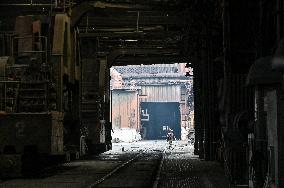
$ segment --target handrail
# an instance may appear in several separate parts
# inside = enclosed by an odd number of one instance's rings
[[[37,50],[27,51],[23,51],[23,53],[44,53],[45,55],[45,62],[43,63],[47,64],[47,60],[48,56],[47,51],[47,37],[43,36],[23,36],[19,37],[13,37],[11,47],[11,52],[12,56],[16,55],[14,53],[14,40],[19,39],[29,39],[29,38],[33,39],[35,38],[44,39],[44,44],[45,48],[44,52],[43,50]]]

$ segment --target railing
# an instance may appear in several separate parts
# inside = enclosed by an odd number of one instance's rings
[[[0,56],[7,56],[11,55],[11,48],[12,38],[14,34],[11,32],[6,32],[4,33],[0,33]]]
[[[11,52],[12,56],[16,57],[19,56],[26,54],[28,54],[32,55],[33,53],[36,54],[43,54],[44,56],[42,63],[48,64],[47,63],[48,56],[47,47],[47,37],[43,36],[26,36],[22,37],[13,37],[12,39],[11,48]],[[30,39],[32,40],[32,44],[35,44],[34,40],[38,40],[40,44],[45,43],[42,45],[40,45],[38,50],[34,49],[33,45],[31,50],[16,49],[14,48],[18,45],[15,46],[15,44],[18,44],[19,46],[19,42],[20,40],[24,40],[26,39]]]
[[[64,11],[65,11],[71,8],[74,4],[73,0],[56,0],[55,3],[55,7],[63,7]]]
[[[17,98],[19,87],[20,82],[18,81],[1,80],[0,83],[0,92],[1,90],[0,97],[0,111],[11,112],[16,112]]]

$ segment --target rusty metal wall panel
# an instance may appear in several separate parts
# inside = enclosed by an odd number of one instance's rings
[[[181,90],[179,85],[165,85],[161,86],[157,85],[158,86],[149,85],[147,86],[141,86],[141,94],[147,97],[141,99],[141,102],[180,102],[181,94]]]
[[[114,90],[112,92],[112,119],[113,129],[126,128],[132,128],[137,129],[139,126],[139,112],[138,114],[139,109],[138,92],[136,91],[115,90]]]

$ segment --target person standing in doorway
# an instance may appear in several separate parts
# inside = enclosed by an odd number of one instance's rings
[[[169,149],[172,148],[172,143],[174,139],[174,135],[173,130],[169,128],[167,136],[167,140],[169,143]]]

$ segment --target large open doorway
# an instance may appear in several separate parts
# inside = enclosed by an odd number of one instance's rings
[[[175,63],[171,64],[140,65],[120,66],[114,66],[110,69],[111,75],[110,88],[111,86],[111,111],[112,131],[112,142],[132,142],[140,140],[166,140],[169,131],[173,132],[176,140],[188,140],[192,145],[194,140],[194,111],[193,88],[193,70],[188,63]]]

